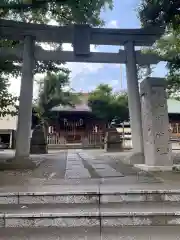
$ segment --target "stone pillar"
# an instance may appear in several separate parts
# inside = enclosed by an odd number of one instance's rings
[[[47,154],[48,152],[47,141],[44,125],[42,124],[40,124],[36,126],[33,131],[31,129],[31,134],[32,134],[31,138],[30,151],[31,154]]]
[[[139,90],[138,79],[137,72],[136,59],[134,46],[133,42],[128,42],[125,46],[127,62],[126,63],[127,80],[128,94],[128,100],[130,116],[130,121],[132,134],[133,154],[131,162],[134,163],[144,163],[143,150],[142,128],[141,113],[141,108]],[[137,157],[134,156],[136,155]]]
[[[172,155],[170,139],[169,122],[167,106],[167,101],[165,87],[166,89],[166,83],[164,79],[160,78],[147,78],[141,82],[140,86],[141,92],[142,112],[143,128],[144,150],[145,158],[145,164],[138,166],[144,170],[150,170],[154,171],[163,170],[171,170],[173,162],[172,161]]]
[[[33,87],[33,79],[34,57],[34,42],[31,36],[26,36],[24,40],[23,60],[22,73],[21,83],[20,98],[19,108],[18,121],[17,127],[16,144],[16,150],[15,157],[18,161],[24,158],[28,158],[29,157],[30,145],[30,133],[31,129],[32,113],[32,109]]]
[[[66,141],[65,137],[63,137],[65,136],[60,134],[60,143],[61,145],[65,145]]]
[[[88,148],[90,146],[88,138],[88,136],[83,136],[82,141],[82,146],[83,150],[84,148]]]
[[[122,151],[123,143],[123,141],[121,137],[120,139],[120,134],[118,133],[116,128],[111,128],[107,130],[105,138],[105,142],[104,147],[107,152],[111,151],[114,152],[118,151]]]

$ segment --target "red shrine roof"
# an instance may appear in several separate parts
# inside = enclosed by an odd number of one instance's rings
[[[90,94],[86,93],[79,93],[81,94],[80,99],[80,103],[76,104],[73,108],[73,106],[66,105],[68,106],[60,105],[57,106],[52,108],[51,111],[64,112],[62,111],[69,112],[92,112],[91,108],[88,105],[88,95]]]

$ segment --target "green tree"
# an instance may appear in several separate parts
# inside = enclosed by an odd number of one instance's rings
[[[9,93],[8,89],[9,87],[9,83],[8,79],[3,76],[0,75],[0,117],[4,117],[6,115],[16,115],[17,111],[17,108],[18,98],[14,96],[10,93]]]
[[[166,77],[168,85],[168,93],[170,97],[174,97],[179,95],[180,91],[180,33],[180,29],[179,25],[180,21],[180,2],[178,1],[165,0],[153,1],[142,0],[140,7],[138,11],[141,22],[143,26],[153,25],[157,25],[162,26],[166,28],[165,34],[156,43],[152,48],[148,49],[148,52],[153,52],[159,55],[163,60],[167,62],[167,67],[168,73]]]
[[[139,82],[145,78],[150,76],[150,74],[151,74],[153,69],[151,65],[150,67],[145,66],[141,66],[137,65],[137,73]]]
[[[173,30],[171,29],[168,33],[161,38],[152,49],[154,52],[161,56],[162,59],[167,62],[167,66],[168,72],[167,76],[168,90],[167,88],[170,97],[171,97],[179,93],[180,89],[180,41],[180,31],[178,30]]]
[[[16,108],[17,110],[18,98],[9,92],[9,88],[10,84],[9,82],[9,78],[13,77],[17,77],[20,71],[20,67],[18,64],[14,65],[13,61],[5,60],[1,58],[0,61],[0,117],[2,117],[8,114],[13,115],[17,113]],[[13,47],[15,43],[15,42],[12,41],[2,40],[0,42],[0,47],[3,45],[9,47],[9,46]]]
[[[100,17],[101,10],[106,7],[112,9],[113,5],[113,1],[111,0],[52,0],[35,0],[31,1],[7,0],[1,0],[0,7],[2,9],[1,16],[15,19],[16,16],[20,20],[30,22],[47,23],[51,20],[54,20],[61,25],[73,23],[85,23],[89,24],[93,26],[98,26],[103,24],[104,22]]]
[[[109,9],[113,7],[112,0],[58,0],[32,0],[34,1],[28,0],[21,1],[19,0],[0,0],[0,18],[31,23],[42,23],[47,24],[51,21],[55,21],[57,25],[65,25],[73,23],[86,23],[92,26],[99,26],[104,24],[103,20],[100,17],[100,12],[106,5]],[[7,83],[7,79],[11,76],[16,76],[20,75],[21,63],[4,59],[1,59],[0,64],[1,87],[0,92],[5,92],[9,94],[6,97],[12,101],[9,101],[13,103],[13,96],[8,93]],[[35,67],[35,73],[43,73],[52,72],[57,73],[63,69],[61,62],[55,62],[51,61],[45,62],[41,61],[37,61]],[[0,47],[8,46],[12,48],[17,45],[22,43],[15,41],[0,40]],[[9,103],[4,98],[5,95],[1,95],[1,108],[6,109],[8,108],[2,104]],[[61,49],[61,45],[55,45],[55,48],[60,47]]]
[[[180,21],[180,4],[179,0],[141,0],[138,11],[141,22],[143,26],[146,26],[151,25],[149,26],[156,25],[166,27],[167,25],[171,25],[175,30],[179,25]]]
[[[52,108],[61,104],[62,105],[71,105],[73,106],[78,100],[78,99],[77,95],[70,90],[68,91],[64,89],[69,86],[69,71],[63,72],[62,71],[57,74],[53,73],[47,73],[46,76],[39,80],[39,92],[37,100],[35,102],[34,106],[34,110],[41,120],[42,121],[47,123],[51,120],[56,117],[51,110]]]
[[[117,125],[118,124],[125,121],[128,121],[129,117],[128,102],[127,94],[125,93],[113,93],[112,89],[109,85],[105,84],[100,84],[95,90],[91,92],[89,96],[88,103],[91,108],[93,113],[98,117],[107,121],[107,124],[109,124],[113,121],[115,121]]]

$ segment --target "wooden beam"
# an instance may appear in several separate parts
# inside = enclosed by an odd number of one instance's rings
[[[42,24],[36,24],[26,23],[8,20],[0,20],[0,34],[1,38],[5,38],[13,40],[23,40],[25,35],[31,35],[35,37],[36,41],[41,42],[47,42],[68,43],[73,43],[74,29],[74,25],[67,26],[61,27]],[[116,46],[124,45],[128,41],[134,41],[135,45],[140,46],[148,46],[153,44],[163,33],[164,29],[160,28],[124,29],[115,29],[97,28],[93,28],[89,27],[90,34],[90,44],[101,45],[118,45]],[[81,35],[80,38],[81,41]]]
[[[44,50],[40,47],[36,47],[35,52],[35,58],[36,60],[45,61],[53,61],[58,62],[56,61],[65,62],[83,62],[102,63],[121,64],[126,63],[126,53],[123,49],[118,53],[113,53],[95,52],[91,52],[90,55],[86,56],[75,56],[73,51],[59,51],[61,50],[53,51],[48,51]],[[16,48],[0,48],[0,57],[6,59],[18,60],[22,60],[23,54],[22,55],[22,50],[21,46]],[[143,65],[156,64],[160,61],[161,61],[161,59],[155,55],[151,54],[146,55],[141,53],[140,51],[136,51],[136,56],[137,64]]]

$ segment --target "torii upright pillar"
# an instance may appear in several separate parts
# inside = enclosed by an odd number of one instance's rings
[[[144,158],[143,139],[141,115],[141,107],[139,89],[137,73],[136,61],[136,57],[135,53],[134,44],[133,42],[127,42],[125,46],[126,54],[126,61],[127,78],[128,96],[128,100],[130,115],[130,120],[132,135],[133,153],[130,157],[129,162],[134,164],[137,163],[144,163]]]
[[[15,161],[25,166],[29,166],[33,165],[29,159],[30,145],[30,133],[31,129],[32,113],[32,109],[33,87],[33,81],[34,59],[34,41],[32,37],[30,36],[26,36],[24,40],[23,60],[22,71],[21,85],[20,96],[19,110],[18,119],[17,131],[16,140],[16,144]]]

